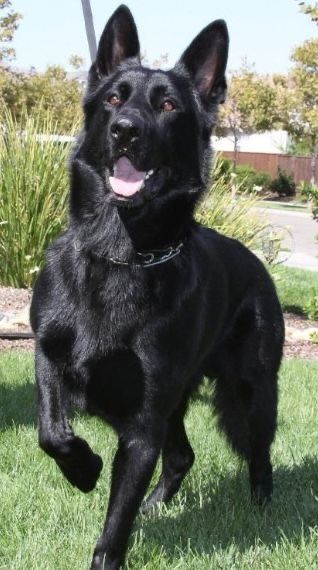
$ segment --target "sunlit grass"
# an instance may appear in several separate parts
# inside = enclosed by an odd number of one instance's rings
[[[318,272],[314,271],[299,269],[279,265],[269,268],[274,279],[280,301],[284,310],[296,313],[307,315],[309,302],[312,297],[318,297]]]
[[[196,455],[196,460],[178,495],[169,506],[158,509],[148,515],[138,517],[131,537],[127,568],[152,570],[185,569],[197,570],[226,569],[312,569],[317,567],[318,545],[318,362],[288,361],[283,366],[280,381],[279,429],[273,451],[275,491],[271,506],[263,513],[250,505],[246,469],[232,453],[219,433],[210,406],[210,390],[206,385],[194,399],[186,420],[188,434]],[[111,462],[116,446],[116,438],[113,431],[96,419],[76,416],[73,423],[76,432],[86,438],[95,451],[103,456],[104,468],[96,490],[86,496],[72,488],[60,473],[53,460],[43,454],[37,444],[32,355],[1,353],[0,358],[0,568],[4,570],[63,570],[88,568],[93,547],[103,524],[109,487]]]

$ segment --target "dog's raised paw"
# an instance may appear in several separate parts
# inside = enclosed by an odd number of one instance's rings
[[[85,493],[92,491],[95,487],[103,466],[103,462],[100,456],[92,452],[90,456],[87,455],[85,458],[79,458],[79,460],[71,463],[65,462],[57,462],[64,475],[73,486]]]

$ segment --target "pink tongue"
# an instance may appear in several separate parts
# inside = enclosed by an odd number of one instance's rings
[[[114,176],[110,177],[109,178],[110,183],[113,190],[116,194],[121,195],[126,197],[134,194],[139,191],[142,186],[146,173],[147,172],[141,172],[136,170],[130,161],[127,157],[123,156],[115,163],[114,168]]]

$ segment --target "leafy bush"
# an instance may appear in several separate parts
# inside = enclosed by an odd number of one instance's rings
[[[291,196],[295,195],[296,189],[296,185],[291,175],[289,175],[280,167],[278,167],[278,171],[277,178],[272,181],[270,185],[270,189],[275,192],[281,197],[286,196]]]
[[[309,199],[310,192],[311,188],[311,186],[310,182],[303,180],[298,185],[296,189],[296,191],[298,194],[299,198],[301,202],[307,202]]]
[[[26,115],[25,110],[37,117],[37,122],[42,129],[45,124],[48,109],[55,124],[54,130],[62,134],[69,134],[72,130],[74,123],[74,117],[80,120],[82,113],[81,109],[82,87],[76,79],[70,79],[65,69],[59,66],[49,66],[44,73],[20,73],[0,65],[0,111],[2,115],[2,106],[6,106],[11,112],[14,118],[22,125]]]
[[[255,191],[255,188],[260,188],[265,191],[270,185],[271,181],[270,175],[266,172],[261,171],[257,171],[251,166],[242,164],[237,166],[235,171],[237,184],[245,191],[249,191],[250,192]]]
[[[308,182],[304,181],[302,181],[299,186],[300,193],[301,197],[305,198],[306,200],[310,201],[313,215],[314,219],[318,219],[318,185],[313,185]]]
[[[310,199],[312,203],[312,212],[314,219],[318,220],[318,186],[316,185],[311,187]]]
[[[254,178],[256,175],[256,170],[252,167],[248,165],[240,164],[242,165],[237,165],[235,171],[236,179],[236,183],[243,189],[248,191],[252,191],[254,183]]]
[[[312,289],[308,299],[307,300],[305,304],[305,313],[309,319],[314,320],[318,320],[318,294],[317,289]]]
[[[228,236],[238,239],[248,247],[252,249],[257,250],[259,246],[259,241],[263,231],[268,224],[264,218],[257,215],[254,209],[258,199],[255,195],[252,195],[245,191],[238,184],[239,198],[233,198],[231,194],[226,174],[221,175],[220,172],[222,168],[222,158],[216,157],[214,164],[211,183],[207,193],[203,201],[199,206],[196,217],[199,222],[220,232]]]
[[[218,164],[218,168],[214,170],[214,179],[219,178],[217,177],[222,177],[223,181],[230,182],[231,178],[231,175],[233,171],[233,162],[229,159],[220,155],[216,155],[215,160]]]
[[[14,119],[10,111],[4,110],[1,120],[2,128],[0,135],[0,284],[21,287],[31,286],[42,260],[43,251],[62,228],[67,213],[67,196],[68,178],[66,164],[71,144],[62,144],[51,138],[45,140],[42,135],[56,135],[56,127],[48,111],[44,119],[41,115],[41,129],[37,118],[25,114],[22,121],[23,127]]]
[[[311,183],[306,180],[302,180],[298,185],[297,188],[298,193],[299,191],[300,196],[302,196],[307,199],[310,194],[312,186]]]
[[[254,183],[254,187],[257,186],[262,187],[264,191],[265,190],[269,188],[271,183],[271,179],[270,175],[266,172],[262,171],[257,171],[255,175],[253,183]]]
[[[318,333],[314,331],[310,335],[310,341],[315,344],[318,344]]]

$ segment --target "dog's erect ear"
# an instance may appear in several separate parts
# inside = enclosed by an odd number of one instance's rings
[[[121,62],[128,58],[136,57],[140,59],[140,48],[137,30],[133,17],[129,9],[122,4],[113,14],[107,23],[101,36],[97,52],[95,67],[96,71],[99,76],[110,75]]]
[[[212,102],[222,103],[225,99],[226,89],[226,84],[225,73],[228,55],[229,37],[226,23],[222,20],[216,20],[209,25],[200,32],[183,54],[180,61],[183,63],[189,72],[201,97],[203,104],[208,105]]]

